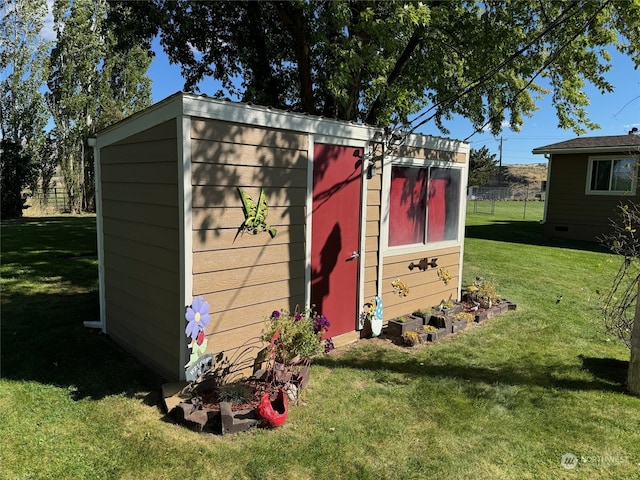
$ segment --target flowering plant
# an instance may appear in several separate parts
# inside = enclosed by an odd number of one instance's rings
[[[331,338],[323,339],[331,324],[325,316],[317,313],[313,308],[306,308],[301,313],[297,308],[293,313],[286,310],[275,310],[267,319],[267,325],[261,339],[267,342],[271,342],[275,335],[279,333],[274,343],[274,347],[277,360],[284,363],[289,363],[297,359],[305,361],[318,354],[330,352],[334,347]]]

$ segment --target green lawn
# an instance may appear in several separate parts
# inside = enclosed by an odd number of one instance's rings
[[[337,354],[318,359],[313,365],[311,381],[284,427],[223,437],[192,432],[167,421],[158,405],[161,380],[133,360],[107,338],[82,326],[82,320],[97,320],[97,271],[94,218],[38,218],[2,224],[2,356],[0,388],[0,478],[175,479],[185,478],[260,479],[527,479],[640,478],[640,400],[623,393],[629,351],[605,333],[598,315],[598,289],[606,289],[619,260],[592,244],[547,240],[541,234],[542,203],[528,202],[525,219],[521,202],[498,202],[491,216],[482,204],[476,213],[468,206],[464,283],[479,275],[496,280],[501,294],[519,305],[517,309],[433,346],[408,349],[381,346],[382,342],[365,340]],[[575,469],[564,469],[560,458],[569,452],[578,457]]]

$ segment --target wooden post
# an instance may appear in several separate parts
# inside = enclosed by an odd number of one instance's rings
[[[632,395],[640,396],[640,286],[639,289],[639,299],[636,304],[636,309],[633,327],[632,326],[631,343],[631,352],[627,383],[627,389]]]

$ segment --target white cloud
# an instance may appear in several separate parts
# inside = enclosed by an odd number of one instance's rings
[[[43,28],[41,31],[41,37],[46,41],[55,41],[56,37],[53,27],[53,4],[54,0],[47,0],[47,13],[44,24]]]

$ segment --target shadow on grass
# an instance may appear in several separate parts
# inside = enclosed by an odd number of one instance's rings
[[[544,236],[541,223],[529,221],[494,221],[490,224],[476,225],[466,226],[465,238],[474,238],[488,240],[548,247],[561,248],[597,252],[610,253],[608,249],[596,242],[578,241]]]
[[[604,381],[622,385],[626,385],[629,366],[629,361],[625,361],[611,358],[602,358],[586,357],[580,356],[584,368],[590,372],[596,377]]]
[[[343,355],[339,356],[326,356],[314,359],[314,364],[334,368],[351,368],[379,372],[387,383],[390,378],[384,374],[391,372],[420,377],[449,378],[472,383],[497,383],[516,386],[527,386],[576,391],[590,391],[597,390],[621,393],[625,392],[624,384],[628,362],[609,359],[593,358],[582,358],[583,368],[591,373],[595,378],[591,380],[574,379],[576,371],[575,366],[559,365],[555,366],[530,364],[526,366],[505,364],[491,368],[479,366],[454,364],[429,364],[427,360],[411,357],[401,360],[395,355],[385,353],[384,348],[380,348],[374,355],[355,357]],[[399,383],[407,383],[400,379]]]
[[[2,224],[2,267],[1,377],[10,380],[42,383],[66,389],[74,399],[98,399],[111,395],[122,394],[143,399],[146,403],[157,404],[159,400],[158,390],[163,380],[135,359],[101,332],[84,327],[83,321],[95,321],[99,319],[99,304],[98,300],[95,217],[55,217],[51,218],[28,218]]]
[[[67,295],[16,295],[3,305],[2,338],[2,378],[11,380],[35,382],[67,389],[73,399],[99,399],[112,395],[123,394],[130,397],[143,398],[147,404],[156,404],[159,400],[158,389],[163,380],[135,359],[100,331],[84,327],[83,320],[98,320],[98,295],[96,291],[87,293]]]

